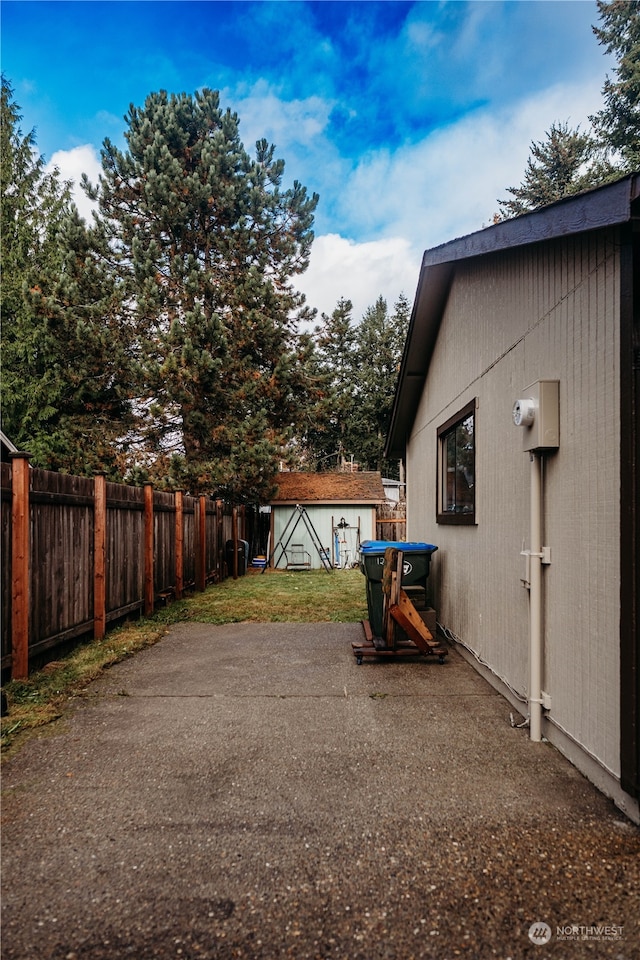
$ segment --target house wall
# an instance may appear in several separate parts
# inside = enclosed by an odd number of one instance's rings
[[[345,530],[342,538],[345,542],[338,546],[342,564],[347,559],[348,566],[358,561],[357,549],[359,542],[369,539],[375,539],[375,508],[369,505],[349,504],[348,505],[306,505],[308,518],[315,529],[322,545],[328,552],[329,563],[334,563],[336,558],[336,547],[333,535],[332,527],[344,518],[352,529]],[[291,520],[296,508],[291,505],[273,505],[272,510],[272,542],[273,564],[279,568],[286,568],[287,560],[281,549],[284,544],[301,544],[310,555],[312,569],[321,569],[323,565],[316,548],[303,520],[296,516]],[[359,538],[357,529],[359,525]]]
[[[458,264],[407,451],[408,539],[427,539],[438,545],[431,574],[439,622],[459,638],[524,700],[528,691],[528,592],[521,584],[526,562],[519,552],[529,545],[529,455],[522,451],[522,431],[512,423],[512,404],[535,379],[560,380],[560,448],[544,456],[544,544],[551,546],[551,565],[543,567],[545,646],[543,688],[553,698],[544,732],[565,733],[606,771],[619,777],[619,342],[620,270],[615,230],[608,230],[484,257]],[[436,525],[436,428],[476,397],[476,526]]]

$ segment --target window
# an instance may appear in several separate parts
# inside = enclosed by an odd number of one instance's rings
[[[475,524],[475,420],[476,402],[474,400],[438,429],[438,488],[437,523]]]

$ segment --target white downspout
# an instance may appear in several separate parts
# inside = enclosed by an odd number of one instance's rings
[[[530,740],[538,742],[542,740],[542,661],[543,657],[542,640],[542,556],[542,455],[531,451],[530,456],[531,469],[530,474],[530,571],[529,575],[530,583],[529,601],[530,605],[530,652],[529,689],[529,718]]]

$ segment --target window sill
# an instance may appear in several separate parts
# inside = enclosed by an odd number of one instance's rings
[[[477,525],[474,514],[438,514],[436,517],[436,524],[453,525],[460,525],[473,526]]]

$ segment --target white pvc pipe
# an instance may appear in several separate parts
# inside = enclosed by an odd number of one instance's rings
[[[530,482],[530,659],[529,684],[529,717],[530,739],[537,742],[541,741],[542,711],[541,693],[542,689],[542,571],[541,567],[542,551],[541,521],[542,511],[542,456],[533,452],[529,455],[531,459]]]

